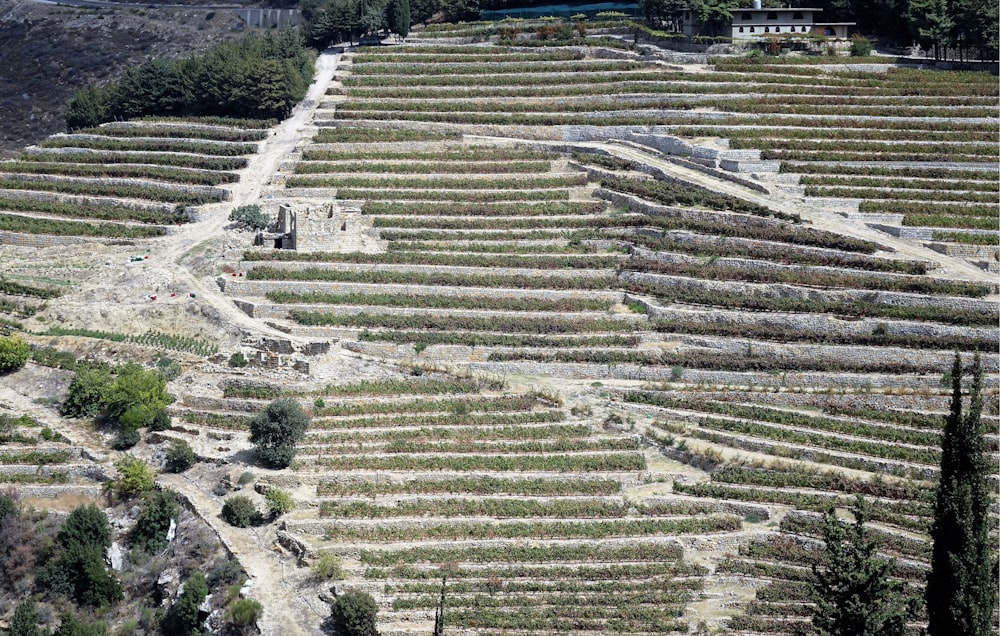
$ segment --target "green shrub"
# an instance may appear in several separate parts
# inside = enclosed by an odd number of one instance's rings
[[[227,499],[222,508],[222,516],[225,521],[231,525],[242,528],[260,525],[264,522],[263,516],[253,503],[247,496],[237,495]]]
[[[152,490],[155,485],[155,477],[144,461],[136,457],[130,456],[125,456],[113,463],[119,474],[119,479],[113,482],[115,491],[124,498],[130,498]]]
[[[324,553],[319,558],[310,568],[313,574],[317,579],[324,580],[341,580],[346,578],[341,558],[335,555],[328,553]]]
[[[151,431],[163,431],[171,428],[171,420],[169,415],[166,411],[166,409],[158,409],[155,413],[151,421],[148,426]]]
[[[155,362],[155,367],[163,376],[168,382],[176,378],[182,373],[182,369],[179,363],[166,356],[160,356]]]
[[[873,48],[870,40],[855,34],[851,39],[850,55],[853,57],[865,57],[870,56]]]
[[[54,632],[54,636],[107,636],[108,632],[105,624],[100,622],[90,623],[85,623],[65,611],[60,618],[60,627]]]
[[[304,412],[299,404],[293,400],[285,398],[271,402],[265,410],[249,421],[250,441],[254,445],[257,456],[264,465],[273,468],[284,468],[290,465],[295,453],[295,445],[304,435],[309,423],[309,416]]]
[[[7,515],[11,515],[15,518],[19,517],[20,513],[20,508],[18,502],[18,496],[16,490],[9,490],[4,492],[0,492],[0,521]]]
[[[20,368],[24,366],[30,357],[31,353],[30,347],[26,341],[19,336],[8,336],[6,337],[0,337],[0,373],[6,373]]]
[[[11,620],[7,634],[10,636],[43,636],[43,632],[39,627],[39,617],[33,601],[29,599],[18,604]]]
[[[265,493],[265,499],[268,510],[273,517],[277,517],[293,510],[295,506],[290,494],[280,489],[272,488]]]
[[[187,580],[182,593],[165,618],[162,627],[164,633],[179,636],[186,636],[200,633],[198,629],[199,607],[204,601],[208,593],[208,587],[204,574],[196,570]]]
[[[255,625],[260,618],[263,612],[263,608],[260,603],[252,599],[238,599],[231,604],[226,613],[227,620],[234,625],[240,627],[245,627]]]
[[[165,407],[173,400],[166,391],[166,381],[162,374],[154,370],[146,370],[137,364],[129,363],[120,368],[117,376],[106,394],[105,407],[108,417],[118,421],[132,408],[140,409],[134,416],[142,415],[146,426],[151,422],[157,410]]]
[[[166,453],[166,470],[173,473],[179,473],[183,472],[195,464],[198,460],[190,444],[183,440],[175,440],[170,443]]]
[[[80,506],[72,511],[57,534],[57,545],[54,556],[39,570],[38,582],[41,587],[55,593],[71,595],[79,603],[97,607],[110,604],[122,598],[122,589],[117,580],[105,570],[104,553],[111,544],[111,529],[106,515],[92,504],[88,506]]]
[[[67,546],[77,543],[87,546],[94,546],[105,549],[111,546],[111,528],[106,515],[93,504],[80,506],[71,511],[62,527],[57,534],[57,540],[62,546]]]
[[[111,370],[104,367],[92,368],[78,368],[69,385],[69,392],[59,409],[59,413],[65,417],[93,417],[99,413],[104,402],[104,398],[111,384]]]
[[[230,367],[235,368],[240,368],[248,366],[248,361],[242,352],[234,352],[230,357],[228,363]]]
[[[337,634],[345,636],[371,636],[377,633],[376,626],[377,606],[371,595],[365,592],[351,591],[337,597],[336,601],[331,605],[331,618]]]
[[[141,439],[140,433],[136,430],[131,428],[123,428],[115,438],[111,441],[111,448],[115,450],[122,451],[127,450],[134,447]]]
[[[131,534],[130,541],[133,546],[149,553],[155,553],[164,549],[167,544],[166,538],[171,521],[176,519],[180,509],[174,492],[167,490],[150,492],[146,498],[146,502]]]
[[[263,212],[258,204],[240,206],[232,210],[228,218],[228,220],[237,224],[240,228],[250,230],[262,230],[267,228],[270,223],[270,219],[269,215]]]

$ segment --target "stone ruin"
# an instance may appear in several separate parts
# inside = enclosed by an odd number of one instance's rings
[[[384,242],[379,239],[371,218],[362,215],[360,208],[343,206],[335,201],[319,205],[299,205],[288,203],[280,205],[276,222],[269,231],[263,231],[258,234],[255,244],[260,246],[295,250],[301,252],[355,252],[376,253],[385,251]]]

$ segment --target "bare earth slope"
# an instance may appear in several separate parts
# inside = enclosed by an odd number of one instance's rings
[[[91,80],[104,81],[116,77],[128,65],[138,63],[150,56],[170,58],[192,55],[219,41],[237,36],[242,24],[234,12],[197,9],[149,8],[145,6],[119,9],[78,8],[14,0],[3,0],[0,4],[0,40],[3,44],[3,55],[0,61],[0,158],[11,155],[22,147],[64,129],[64,115],[67,104],[75,91]]]

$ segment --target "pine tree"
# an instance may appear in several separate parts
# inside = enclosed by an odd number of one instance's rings
[[[942,446],[941,467],[931,534],[933,544],[931,568],[926,589],[929,636],[987,636],[992,634],[992,615],[997,603],[996,556],[991,552],[989,507],[990,503],[989,468],[985,455],[986,445],[980,419],[982,408],[982,368],[978,353],[974,361],[969,410],[963,416],[962,399],[962,364],[960,356],[956,353],[951,375],[952,393],[950,412],[946,419]]]
[[[895,562],[877,556],[874,540],[870,540],[864,525],[867,516],[864,499],[859,495],[852,511],[855,517],[854,525],[848,529],[838,521],[833,507],[824,515],[825,568],[813,565],[816,580],[813,584],[813,593],[817,606],[812,622],[822,636],[903,636],[907,619],[914,615],[912,603],[903,602],[904,583],[889,579]]]

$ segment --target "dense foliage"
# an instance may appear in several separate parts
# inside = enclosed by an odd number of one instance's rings
[[[145,504],[133,530],[130,539],[132,546],[152,554],[163,550],[167,544],[167,536],[171,522],[176,520],[180,510],[175,493],[168,490],[150,492],[147,496]]]
[[[221,514],[224,520],[232,526],[243,528],[260,525],[264,522],[263,516],[253,503],[248,497],[241,495],[237,495],[227,499],[223,506]]]
[[[812,622],[822,636],[904,636],[907,619],[912,617],[912,609],[902,602],[904,583],[889,578],[894,566],[893,561],[881,558],[877,555],[875,542],[870,539],[865,528],[866,512],[864,498],[860,494],[852,511],[856,520],[849,530],[844,528],[832,508],[824,515],[823,534],[825,545],[825,567],[812,566],[816,579],[812,589],[817,603]]]
[[[372,636],[377,634],[376,627],[377,605],[370,594],[358,591],[351,591],[338,596],[331,608],[331,618],[337,633],[346,636]]]
[[[139,441],[138,428],[148,427],[161,431],[169,427],[169,417],[166,413],[166,405],[173,400],[166,391],[166,379],[160,370],[147,370],[134,363],[128,363],[118,368],[113,376],[112,369],[105,367],[79,368],[70,385],[68,394],[60,408],[61,414],[67,417],[93,417],[101,415],[118,428],[118,437],[111,443],[115,449],[122,450],[132,447]]]
[[[173,440],[167,450],[166,457],[165,467],[168,472],[179,473],[183,472],[192,466],[197,462],[197,457],[189,443],[184,440]]]
[[[8,337],[0,337],[0,373],[4,373],[18,369],[24,366],[30,357],[30,347],[20,336],[10,336]]]
[[[41,587],[54,593],[71,596],[77,603],[97,607],[114,603],[123,597],[121,585],[105,568],[104,555],[111,542],[111,528],[106,515],[92,504],[78,507],[71,512],[57,536],[57,544],[52,555],[38,573],[38,582]]]
[[[242,229],[251,230],[263,230],[269,225],[270,221],[269,215],[262,211],[258,204],[240,206],[234,209],[229,215],[228,220],[233,222]]]
[[[163,632],[180,636],[185,636],[202,633],[198,630],[199,607],[204,601],[208,593],[208,586],[204,574],[196,570],[186,581],[182,593],[166,617],[162,626]]]
[[[287,398],[277,400],[269,404],[267,408],[249,421],[250,441],[254,445],[257,456],[263,464],[271,468],[284,468],[290,465],[295,453],[295,445],[304,435],[310,419],[296,401]]]
[[[106,86],[87,85],[73,97],[66,116],[67,126],[71,129],[85,128],[116,119],[131,119],[149,115],[174,116],[200,116],[204,115],[266,119],[273,118],[283,119],[304,96],[313,74],[312,53],[305,48],[296,29],[262,35],[249,34],[234,42],[217,44],[203,54],[175,61],[152,58],[140,65],[128,68],[120,79]]]
[[[312,46],[323,47],[341,42],[352,42],[366,35],[390,31],[403,39],[408,35],[411,23],[424,21],[439,10],[452,13],[445,5],[454,5],[455,14],[468,14],[467,10],[462,0],[404,0],[305,0],[299,4],[307,23],[305,29],[307,40]]]

